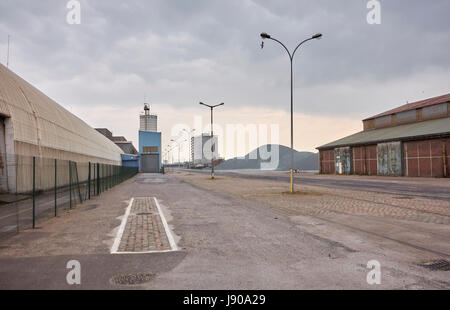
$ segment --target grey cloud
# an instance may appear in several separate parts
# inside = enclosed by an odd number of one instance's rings
[[[73,27],[65,22],[65,0],[36,1],[3,0],[0,4],[0,43],[3,47],[8,33],[13,34],[14,60],[11,66],[25,71],[18,73],[50,91],[57,99],[68,100],[72,104],[110,104],[120,106],[136,104],[126,97],[136,99],[147,93],[157,101],[180,106],[191,104],[201,97],[228,99],[230,107],[248,105],[287,108],[289,77],[289,63],[284,51],[273,42],[266,42],[263,51],[259,47],[259,32],[268,31],[292,48],[301,40],[317,32],[325,34],[323,40],[310,43],[299,51],[294,63],[296,91],[306,94],[309,89],[322,89],[320,97],[310,93],[306,99],[318,104],[303,105],[301,111],[306,113],[357,114],[371,113],[358,104],[351,102],[352,91],[330,93],[329,99],[323,94],[343,81],[359,81],[364,79],[381,85],[387,81],[406,78],[433,68],[450,69],[450,25],[450,4],[447,0],[425,1],[382,1],[382,24],[374,26],[366,23],[366,0],[336,1],[328,0],[310,1],[302,0],[280,1],[205,1],[102,1],[82,0],[82,24]],[[109,85],[117,88],[107,93]],[[385,108],[382,103],[373,110]],[[340,102],[340,109],[336,109],[336,102]]]

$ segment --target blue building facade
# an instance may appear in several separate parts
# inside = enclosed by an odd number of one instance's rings
[[[141,172],[149,172],[148,169],[152,169],[152,172],[161,172],[161,132],[155,132],[145,131],[139,130],[139,167]],[[157,171],[154,171],[155,166],[157,166]]]
[[[121,154],[122,164],[122,166],[127,167],[134,167],[138,168],[139,166],[139,157],[138,155],[126,154]]]

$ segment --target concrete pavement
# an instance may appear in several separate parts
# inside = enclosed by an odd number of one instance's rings
[[[265,202],[270,196],[254,199],[227,189],[224,178],[212,181],[205,176],[191,176],[187,173],[163,175],[141,174],[79,206],[67,215],[47,221],[37,230],[24,232],[0,244],[0,288],[55,289],[131,289],[135,288],[158,289],[395,289],[412,289],[417,288],[450,289],[448,271],[431,271],[419,266],[419,262],[440,258],[449,259],[443,240],[448,240],[448,224],[421,223],[423,230],[435,235],[436,241],[430,238],[426,247],[415,247],[397,242],[406,230],[394,229],[397,223],[410,224],[400,219],[381,220],[371,215],[357,214],[353,215],[336,213],[324,216],[289,212],[283,207],[298,203],[283,196],[279,208]],[[109,254],[128,204],[132,197],[157,197],[174,237],[179,250],[174,252],[139,254]],[[81,264],[81,285],[66,284],[67,260],[78,259]],[[368,260],[381,261],[382,285],[369,285],[366,281]],[[148,281],[137,286],[114,284],[113,277],[137,274],[148,275]],[[409,236],[409,241],[423,240],[423,233],[417,230],[416,235]],[[232,180],[228,182],[242,188],[249,184],[247,178],[241,183]],[[440,250],[431,253],[427,248]],[[275,186],[267,183],[268,188]]]

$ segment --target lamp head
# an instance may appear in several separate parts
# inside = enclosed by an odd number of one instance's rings
[[[261,38],[264,39],[269,39],[272,37],[270,35],[264,32],[260,34]]]
[[[322,38],[322,34],[320,33],[318,33],[314,35],[313,34],[312,39],[321,39]]]

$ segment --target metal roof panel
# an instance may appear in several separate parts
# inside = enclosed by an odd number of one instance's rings
[[[417,137],[433,136],[446,135],[450,135],[450,117],[432,120],[431,120],[385,128],[366,131],[362,131],[357,133],[318,147],[316,149],[325,149],[343,146],[358,145],[384,142],[396,140],[406,140]]]

